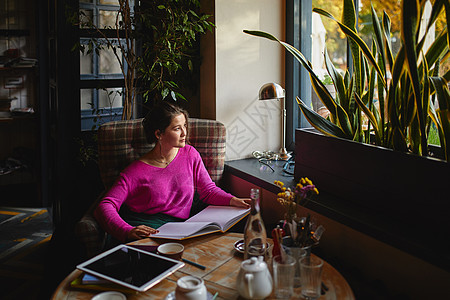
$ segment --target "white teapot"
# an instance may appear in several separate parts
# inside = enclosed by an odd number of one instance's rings
[[[273,286],[272,278],[266,263],[263,261],[263,257],[259,256],[258,258],[254,257],[250,259],[243,261],[241,264],[240,270],[237,279],[237,290],[241,296],[247,299],[263,299],[267,297],[271,294]]]

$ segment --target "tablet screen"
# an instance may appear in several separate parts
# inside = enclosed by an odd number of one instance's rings
[[[180,268],[184,266],[184,263],[124,245],[120,245],[91,259],[77,266],[77,268],[93,275],[110,280],[121,285],[140,291],[145,291]]]

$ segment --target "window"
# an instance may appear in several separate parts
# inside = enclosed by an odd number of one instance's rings
[[[347,45],[347,39],[335,22],[311,12],[313,7],[321,8],[333,15],[336,19],[340,20],[343,9],[343,0],[286,0],[286,36],[287,42],[293,45],[303,53],[307,59],[311,61],[313,68],[326,85],[330,82],[329,89],[333,95],[334,87],[328,78],[323,56],[325,45],[329,56],[334,65],[339,71],[344,72],[350,68],[351,60]],[[372,44],[372,26],[371,6],[372,4],[380,19],[383,10],[391,17],[391,45],[394,57],[400,49],[401,11],[401,1],[371,0],[354,0],[358,17],[358,34],[370,48]],[[286,56],[286,91],[287,103],[296,103],[295,96],[299,96],[307,105],[311,105],[315,111],[324,116],[326,115],[326,109],[321,102],[311,87],[309,75],[298,63],[292,61],[291,55]],[[287,107],[289,112],[287,124],[293,128],[287,128],[286,143],[293,145],[295,128],[300,127],[311,127],[297,107]],[[446,25],[445,14],[442,10],[434,25],[435,29],[430,31],[427,38],[430,44],[439,33],[443,31]],[[450,67],[449,59],[439,71],[442,76]],[[429,15],[432,6],[428,3],[429,7]],[[373,95],[377,98],[377,92]],[[429,2],[434,4],[434,0]],[[375,104],[378,99],[374,99]]]
[[[93,46],[94,51],[88,52],[80,53],[80,83],[81,89],[80,93],[81,119],[81,130],[90,130],[105,122],[113,120],[120,120],[122,115],[123,101],[123,78],[121,66],[116,56],[111,48],[103,47]],[[98,31],[106,32],[114,30],[119,7],[118,0],[79,0],[80,18],[80,44],[87,49],[94,39],[97,45],[105,45],[105,40]],[[122,41],[115,39],[109,39],[110,43],[116,44]],[[117,56],[123,61],[122,53],[117,51]],[[88,30],[93,27],[98,30]],[[132,0],[130,6],[133,7]]]

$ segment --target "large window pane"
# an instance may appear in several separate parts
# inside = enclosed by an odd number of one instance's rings
[[[109,27],[115,28],[116,26],[116,18],[118,14],[118,12],[116,11],[100,10],[99,13],[99,26],[100,28]]]
[[[93,19],[93,10],[89,9],[80,9],[80,28],[89,28],[93,25],[91,23]]]
[[[114,74],[121,73],[121,70],[120,65],[112,49],[105,49],[101,51],[100,50],[99,61],[99,73],[104,74]],[[121,61],[122,61],[122,54],[120,50],[116,49],[118,55]]]
[[[391,23],[391,48],[394,58],[400,49],[401,41],[401,37],[400,33],[401,29],[401,0],[395,0],[388,1],[384,0],[361,0],[359,10],[359,36],[364,40],[367,45],[371,48],[373,40],[373,31],[371,5],[372,5],[377,13],[381,25],[382,23],[382,18],[384,11],[390,17]]]
[[[90,54],[84,54],[80,52],[80,74],[83,75],[89,74],[93,74],[93,57],[92,53]]]
[[[117,6],[119,5],[119,1],[117,0],[100,0],[100,4],[105,5],[117,5]]]
[[[109,89],[99,90],[99,108],[113,108],[122,107],[122,88],[107,88]]]
[[[112,88],[116,84],[109,80],[116,80],[122,78],[122,73],[120,65],[122,58],[122,54],[120,50],[116,49],[120,62],[117,58],[112,50],[107,48],[106,41],[98,40],[98,36],[91,36],[90,32],[82,31],[82,33],[89,35],[80,37],[80,42],[87,46],[89,40],[102,46],[91,54],[80,54],[80,65],[81,87],[89,87],[93,86],[92,80],[100,80],[94,89],[81,89],[81,96],[80,103],[82,111],[82,130],[92,130],[92,125],[97,125],[102,122],[121,118],[123,104],[122,95],[122,87]],[[80,0],[80,9],[86,16],[81,19],[88,24],[93,23],[94,27],[98,29],[111,28],[115,29],[117,20],[119,5],[119,0]],[[130,7],[134,7],[134,1],[130,1]],[[100,87],[112,87],[104,90]],[[110,40],[114,43],[115,39]]]
[[[435,36],[438,37],[444,30],[447,26],[447,30],[449,29],[448,26],[444,9],[440,12],[440,13],[434,25],[435,32]],[[447,72],[450,70],[450,60],[448,57],[441,65],[439,72],[441,77],[442,76]],[[434,2],[436,1],[431,1]]]
[[[333,97],[335,97],[334,87],[331,82],[326,69],[324,59],[325,47],[335,67],[343,73],[347,70],[347,40],[345,35],[341,32],[336,23],[328,18],[323,17],[313,12],[312,17],[311,63],[315,72],[327,87]],[[312,0],[312,7],[322,8],[332,14],[335,18],[340,19],[343,5],[341,0]],[[325,118],[329,113],[313,89],[311,92],[313,109]]]
[[[80,92],[80,96],[81,110],[92,110],[93,108],[93,90],[91,89],[81,89]]]
[[[325,46],[330,57],[336,68],[345,71],[347,68],[347,40],[345,36],[339,28],[336,22],[324,17],[320,17],[317,13],[313,13],[312,20],[312,61],[314,70],[322,77],[326,75],[326,71],[323,58],[324,48]],[[313,0],[312,3],[313,8],[315,7],[323,9],[332,14],[335,18],[340,19],[341,17],[343,7],[342,0]]]

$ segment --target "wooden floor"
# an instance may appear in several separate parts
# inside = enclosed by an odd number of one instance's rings
[[[2,283],[2,299],[38,299],[45,279],[46,260],[49,247],[53,232],[52,218],[49,212],[46,208],[15,207],[5,206],[0,206],[0,279]]]
[[[0,278],[2,289],[1,300],[12,299],[49,299],[57,285],[67,276],[82,259],[81,254],[82,252],[73,235],[55,232],[52,217],[51,208],[38,207],[36,203],[15,197],[8,198],[2,197],[0,204]]]

